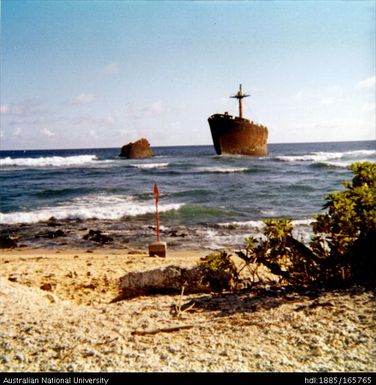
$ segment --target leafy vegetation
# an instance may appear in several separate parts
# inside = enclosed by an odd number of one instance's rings
[[[236,253],[245,262],[244,266],[254,266],[251,271],[254,279],[258,274],[258,268],[262,265],[268,268],[270,272],[280,277],[280,283],[298,287],[315,285],[324,286],[340,286],[346,284],[360,284],[375,285],[376,259],[376,164],[369,162],[351,164],[350,169],[354,171],[353,182],[344,181],[344,191],[334,192],[325,197],[324,213],[315,216],[312,240],[308,246],[295,239],[292,234],[293,227],[290,219],[274,219],[266,220],[262,238],[249,237],[245,240],[244,249]],[[201,265],[204,269],[208,283],[214,291],[219,291],[233,287],[235,282],[238,278],[240,272],[232,261],[230,255],[222,251],[208,255]]]
[[[233,288],[238,278],[238,272],[237,268],[235,264],[231,259],[231,255],[223,251],[217,251],[219,252],[214,252],[202,259],[199,265],[203,271],[204,278],[203,283],[208,285],[212,291],[216,292],[220,292],[224,290],[228,290]]]
[[[376,253],[375,239],[376,233],[376,164],[369,162],[351,164],[350,169],[354,171],[352,183],[344,181],[345,190],[340,192],[334,192],[325,197],[327,202],[324,206],[327,212],[316,216],[313,228],[315,235],[311,244],[311,248],[317,256],[325,260],[324,280],[328,282],[347,281],[370,283],[374,278],[376,267],[375,263]]]
[[[245,242],[245,250],[237,253],[246,263],[261,264],[269,268],[271,272],[281,277],[281,280],[296,286],[316,284],[323,285],[339,285],[345,283],[375,283],[374,275],[376,270],[375,262],[376,250],[375,244],[376,236],[376,164],[369,162],[351,164],[350,169],[354,171],[352,183],[344,181],[345,190],[340,192],[334,192],[325,197],[326,202],[324,206],[325,213],[315,216],[316,220],[313,225],[313,237],[309,247],[292,237],[292,225],[290,220],[284,219],[265,220],[264,239],[247,238]]]
[[[265,226],[262,238],[257,239],[251,236],[245,240],[244,250],[236,252],[238,256],[245,261],[246,265],[252,263],[258,267],[262,265],[266,266],[272,273],[280,277],[280,281],[297,286],[304,284],[311,284],[315,282],[317,278],[317,264],[314,259],[312,251],[306,246],[292,236],[292,230],[293,228],[291,220],[285,219],[272,219],[264,221]]]

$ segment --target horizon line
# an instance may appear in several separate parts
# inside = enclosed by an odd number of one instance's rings
[[[51,151],[74,150],[87,150],[106,149],[110,149],[121,148],[122,146],[117,147],[116,145],[112,147],[89,147],[57,148],[35,148],[13,149],[1,149],[0,147],[0,152],[19,151]],[[302,144],[339,143],[364,142],[371,142],[376,141],[376,137],[375,139],[353,140],[326,141],[292,142],[274,142],[268,143],[268,145],[287,144]],[[159,145],[155,146],[151,145],[150,148],[158,148],[179,147],[206,147],[211,146],[214,148],[213,144],[197,144],[193,145],[187,144],[182,145]]]

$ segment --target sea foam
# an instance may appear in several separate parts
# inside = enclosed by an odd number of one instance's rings
[[[263,221],[257,221],[252,220],[248,221],[236,221],[221,223],[218,224],[219,227],[227,229],[245,229],[254,230],[263,228],[265,225]]]
[[[219,231],[213,228],[202,233],[202,238],[208,242],[209,248],[216,248],[239,245],[237,246],[242,248],[245,238],[252,236],[263,239],[264,237],[262,234],[265,224],[262,220],[257,221],[251,220],[249,221],[237,221],[222,223],[218,223]],[[311,225],[316,221],[312,218],[300,219],[292,220],[293,229],[292,233],[295,238],[307,244],[311,241],[313,231]],[[231,232],[224,231],[222,230],[231,230]]]
[[[105,220],[118,220],[127,216],[137,216],[155,212],[155,205],[137,201],[134,197],[130,196],[126,197],[111,195],[91,195],[86,197],[74,199],[64,205],[53,207],[47,207],[28,212],[24,211],[9,213],[0,213],[0,222],[4,224],[33,223],[43,221],[47,221],[49,218],[54,217],[59,220],[72,219],[91,219],[95,218]],[[164,212],[172,210],[177,210],[183,206],[183,203],[167,203],[159,205],[159,211]]]
[[[200,173],[242,173],[248,171],[248,168],[242,167],[228,167],[225,166],[221,167],[198,167],[193,170]]]
[[[131,167],[133,167],[141,169],[149,169],[160,168],[164,168],[168,167],[169,163],[146,163],[142,164],[130,164]]]
[[[65,157],[57,156],[46,157],[30,158],[15,158],[7,157],[0,160],[0,166],[2,167],[6,166],[21,167],[28,167],[32,168],[37,167],[63,167],[80,166],[85,164],[92,163],[98,160],[97,156],[93,155],[79,155],[77,156],[69,156]]]
[[[335,167],[346,168],[352,163],[359,161],[375,160],[373,159],[376,155],[376,150],[353,150],[355,151],[335,152],[313,152],[309,154],[301,155],[288,155],[276,156],[274,159],[287,162],[310,162],[322,164],[329,166]]]
[[[343,153],[337,152],[315,152],[311,154],[301,155],[294,155],[276,156],[276,159],[279,160],[289,162],[324,162],[330,160],[336,159],[340,159],[343,155]]]

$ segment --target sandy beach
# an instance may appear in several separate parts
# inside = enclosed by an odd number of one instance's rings
[[[180,377],[189,377],[189,385],[199,385],[195,378],[224,376],[174,376],[183,373],[230,373],[228,382],[255,385],[252,377],[266,378],[265,384],[282,385],[275,373],[290,373],[283,379],[297,378],[301,385],[376,385],[376,151],[375,0],[290,1],[66,0],[0,0],[1,25],[0,90],[0,369],[0,384],[72,385],[102,383],[122,377],[124,385],[139,385],[137,373],[146,373],[148,385],[156,378],[165,385],[164,376],[181,385]]]
[[[111,303],[119,294],[119,279],[128,272],[143,271],[169,265],[192,266],[208,251],[169,251],[167,258],[150,258],[146,249],[114,249],[103,247],[95,249],[60,250],[23,248],[0,251],[0,305],[1,309],[0,369],[5,372],[25,371],[90,372],[231,372],[356,371],[376,371],[374,307],[374,293],[359,287],[340,291],[258,295],[254,293],[193,294],[159,295],[142,296]],[[177,316],[171,309],[194,300],[195,306]]]

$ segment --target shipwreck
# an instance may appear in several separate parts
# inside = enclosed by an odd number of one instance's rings
[[[239,103],[239,116],[235,116],[229,115],[227,111],[223,114],[217,113],[209,117],[208,120],[215,149],[217,155],[228,154],[233,154],[255,156],[266,156],[268,153],[267,143],[268,135],[268,128],[243,117],[243,106],[242,102],[243,98],[251,96],[243,93],[241,83],[239,90],[232,98],[238,99]]]

